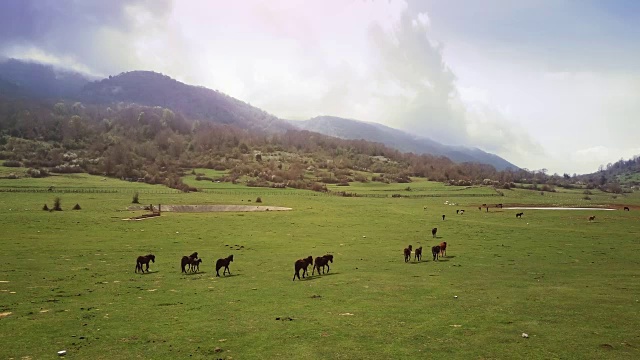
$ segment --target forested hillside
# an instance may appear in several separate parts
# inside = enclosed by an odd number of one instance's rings
[[[489,165],[465,163],[457,165],[447,158],[424,155],[404,154],[381,144],[360,140],[344,140],[307,131],[291,130],[281,133],[271,133],[191,119],[180,113],[165,108],[126,104],[108,106],[102,105],[86,105],[79,102],[47,102],[1,98],[0,106],[0,158],[6,160],[5,166],[21,166],[31,170],[31,176],[39,176],[59,172],[85,172],[128,179],[142,179],[149,183],[160,183],[176,188],[188,190],[180,181],[183,170],[197,167],[229,170],[229,176],[222,181],[244,181],[257,186],[284,186],[322,190],[324,184],[356,181],[410,182],[409,176],[421,176],[437,181],[460,180],[466,183],[479,182],[488,179],[509,183],[525,173],[499,172]]]

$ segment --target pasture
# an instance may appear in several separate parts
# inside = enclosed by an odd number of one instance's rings
[[[588,204],[580,191],[541,194],[525,190],[503,190],[505,197],[486,187],[462,189],[419,180],[409,184],[357,184],[332,191],[402,193],[435,195],[421,198],[338,197],[297,190],[258,189],[209,182],[212,192],[182,194],[160,187],[83,175],[70,175],[38,179],[0,180],[0,190],[19,189],[24,192],[0,192],[0,328],[3,339],[0,358],[53,358],[58,350],[67,350],[67,358],[117,359],[144,358],[323,359],[403,359],[429,357],[452,359],[543,359],[562,358],[635,359],[640,357],[640,196],[633,194],[613,198],[608,194],[594,192]],[[267,212],[163,213],[161,217],[140,221],[121,221],[142,212],[128,211],[133,191],[140,191],[140,204],[244,204],[260,195],[264,205],[292,207],[292,212]],[[590,211],[525,210],[521,219],[515,219],[516,210],[476,209],[481,204],[631,205],[632,211],[598,211],[596,221],[589,222]],[[295,260],[330,253],[335,256],[329,273],[292,281]],[[199,273],[181,274],[180,259],[196,250],[202,260]],[[134,274],[137,256],[152,253],[157,257],[148,274]],[[409,245],[426,249],[422,262],[403,262],[403,249]],[[231,275],[215,277],[215,261],[233,254]],[[434,263],[428,249],[446,240],[447,256]],[[63,212],[42,212],[43,203],[51,206],[56,195],[61,197]],[[53,185],[60,189],[84,189],[96,192],[30,192]],[[438,227],[437,239],[430,234],[433,227]],[[78,202],[83,210],[70,210]],[[456,215],[456,209],[465,209],[464,215]]]

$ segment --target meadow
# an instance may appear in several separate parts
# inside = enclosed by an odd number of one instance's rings
[[[195,181],[190,174],[184,181],[209,191],[182,194],[162,187],[79,174],[36,179],[0,179],[0,332],[2,336],[0,358],[27,359],[53,358],[58,350],[67,350],[66,358],[117,359],[145,358],[298,359],[407,359],[427,357],[457,359],[640,359],[640,196],[634,193],[616,197],[595,191],[588,201],[580,190],[543,194],[527,190],[503,190],[504,197],[487,187],[456,188],[416,179],[410,184],[355,184],[330,190],[390,195],[386,197],[343,197],[298,190],[249,188],[239,185]],[[292,207],[290,212],[163,213],[161,217],[137,222],[121,220],[144,212],[126,210],[137,190],[142,204],[254,204],[259,195],[263,205]],[[631,206],[631,211],[572,211],[524,210],[523,219],[515,219],[516,210],[476,208],[483,203],[579,206]],[[311,255],[320,256],[330,252],[336,257],[329,273],[292,281],[294,260]],[[203,261],[199,273],[185,275],[180,273],[180,258],[197,250]],[[152,253],[157,256],[148,274],[134,274],[136,256]],[[230,277],[215,277],[214,260],[234,254]],[[408,245],[424,246],[423,262],[404,263],[402,249]],[[442,241],[448,242],[448,256],[434,263],[428,249]],[[61,197],[63,212],[41,211],[46,202],[50,208],[55,197]],[[416,196],[391,199],[393,193]],[[431,237],[431,228],[438,227],[437,240]],[[455,209],[466,209],[465,215],[456,215]],[[594,223],[586,220],[589,215],[597,215]],[[83,210],[70,210],[77,202]],[[54,184],[56,192],[45,191]]]

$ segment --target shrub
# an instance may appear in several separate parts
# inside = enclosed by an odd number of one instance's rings
[[[47,205],[48,204],[44,204],[43,208],[42,209],[42,210],[47,211],[49,211],[49,209]]]
[[[261,197],[256,197],[258,198],[254,201],[257,203],[262,203]]]
[[[135,192],[133,196],[132,203],[135,204],[139,204],[139,193],[137,192]]]
[[[345,181],[344,182],[340,182],[337,184],[335,185],[338,186],[350,186],[349,182]]]
[[[58,197],[56,197],[54,201],[54,205],[53,210],[58,211],[62,211],[61,204],[61,199]]]
[[[582,198],[585,200],[592,200],[590,199],[592,198],[587,195]]]
[[[81,208],[79,204],[78,203],[71,209],[74,210],[81,210]]]
[[[9,179],[18,179],[18,177],[15,173],[11,173],[6,177]]]
[[[412,190],[410,186],[407,187],[403,190],[407,191],[411,191]]]
[[[22,163],[16,160],[6,160],[3,164],[4,167],[21,167],[22,165]]]
[[[399,194],[392,194],[392,198],[398,198],[403,197]]]
[[[583,194],[587,195],[591,195],[593,194],[592,191],[591,191],[587,189],[588,190],[584,190]]]
[[[43,169],[39,169],[29,168],[26,172],[27,175],[33,178],[41,178],[49,176],[49,174],[47,170]]]

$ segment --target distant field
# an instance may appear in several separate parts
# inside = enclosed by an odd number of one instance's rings
[[[615,197],[594,190],[589,201],[581,191],[547,193],[525,190],[502,190],[504,197],[487,187],[458,188],[420,180],[407,184],[352,183],[349,187],[330,187],[336,191],[390,195],[384,198],[332,196],[305,191],[252,188],[232,184],[197,181],[190,175],[184,181],[211,192],[180,193],[161,187],[84,175],[68,175],[37,179],[0,179],[0,327],[3,339],[0,358],[54,358],[59,350],[68,350],[67,358],[116,359],[146,358],[241,359],[407,359],[436,357],[446,359],[640,359],[640,207],[639,194]],[[261,196],[264,205],[292,207],[293,211],[241,213],[164,213],[161,217],[142,221],[121,221],[144,212],[126,210],[136,189],[143,204],[245,204]],[[632,206],[632,211],[569,211],[525,210],[523,219],[515,219],[516,210],[476,209],[481,203],[581,206]],[[336,257],[329,274],[292,282],[294,260],[310,255],[319,256],[329,252]],[[179,258],[197,250],[203,260],[200,274],[181,275]],[[148,275],[134,274],[135,257],[151,252],[157,256]],[[425,247],[423,262],[404,263],[401,250],[409,244]],[[233,276],[215,277],[215,259],[232,254],[236,257],[230,268]],[[428,248],[444,240],[449,244],[448,257],[433,262]],[[58,196],[62,199],[63,212],[47,212],[39,210]],[[109,189],[113,192],[63,192],[58,189]],[[393,193],[434,196],[418,198],[390,198]],[[438,239],[431,238],[432,227],[438,227]],[[465,215],[456,215],[455,209],[466,209]],[[587,222],[589,215],[596,215],[596,222]],[[83,210],[70,210],[78,202]],[[57,191],[45,191],[52,184]]]

